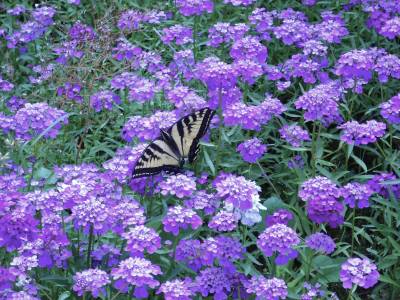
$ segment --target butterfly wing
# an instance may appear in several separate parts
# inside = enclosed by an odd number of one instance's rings
[[[162,171],[178,172],[180,169],[180,164],[181,158],[174,153],[175,151],[172,150],[168,142],[164,140],[162,136],[155,140],[143,151],[142,155],[138,160],[133,171],[132,178],[137,178],[154,175]]]
[[[199,141],[206,133],[212,118],[216,112],[208,108],[204,108],[184,117],[174,124],[168,131],[168,133],[174,141],[177,146],[179,153],[182,157],[187,157],[191,164],[195,159],[199,150]]]

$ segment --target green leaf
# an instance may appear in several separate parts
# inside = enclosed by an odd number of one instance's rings
[[[40,167],[35,173],[35,178],[41,179],[45,179],[49,178],[52,174],[52,171],[46,168],[42,167]]]
[[[365,163],[359,158],[353,154],[349,155],[354,159],[357,164],[366,172],[368,171],[368,169]]]
[[[216,172],[215,167],[209,156],[208,152],[205,149],[204,152],[204,156],[206,163],[210,169],[214,177]]]
[[[72,294],[68,291],[63,292],[60,296],[59,294],[58,300],[64,300],[68,299],[71,295]]]

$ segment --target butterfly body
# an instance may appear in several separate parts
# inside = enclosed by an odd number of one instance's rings
[[[177,173],[180,172],[185,162],[193,163],[196,158],[199,151],[199,144],[200,140],[206,133],[215,111],[208,108],[204,108],[186,116],[179,120],[166,130],[161,130],[160,136],[156,139],[143,151],[142,155],[137,162],[132,174],[132,178],[136,178],[154,175],[162,171]]]

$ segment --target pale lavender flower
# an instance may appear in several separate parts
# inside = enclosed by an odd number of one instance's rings
[[[274,17],[272,12],[268,12],[265,8],[257,8],[255,9],[254,9],[249,17],[249,22],[254,26],[255,26],[257,33],[259,33],[261,39],[267,40],[268,41],[271,39],[270,34],[272,32],[273,28]]]
[[[225,210],[221,210],[214,216],[208,224],[208,227],[212,229],[216,230],[220,232],[225,232],[232,231],[237,228],[239,219],[239,217],[236,213],[229,211]]]
[[[140,103],[144,103],[150,101],[154,98],[155,93],[159,91],[159,87],[157,87],[155,82],[146,78],[142,78],[138,77],[136,81],[137,82],[131,82],[128,99],[131,101],[135,101]]]
[[[193,35],[192,29],[189,27],[183,26],[178,24],[167,28],[164,28],[162,34],[161,39],[163,43],[168,45],[172,42],[174,42],[178,45],[183,45],[188,43],[192,43],[193,41],[192,37]]]
[[[264,45],[260,43],[259,39],[253,36],[247,36],[235,41],[231,48],[230,52],[230,56],[235,60],[239,60],[246,59],[253,60],[261,64],[265,63],[268,55],[268,50]]]
[[[161,246],[161,238],[154,229],[147,227],[143,225],[139,225],[130,228],[127,232],[123,233],[122,236],[127,242],[126,246],[126,250],[130,252],[132,256],[142,256],[145,250],[149,253],[153,253],[158,250]]]
[[[274,224],[266,229],[263,233],[260,234],[257,241],[257,245],[264,254],[264,255],[268,257],[272,256],[274,252],[278,252],[278,255],[276,259],[276,264],[281,265],[286,264],[288,261],[297,257],[298,252],[292,248],[301,242],[300,241],[298,234],[292,229],[283,224]]]
[[[98,298],[101,294],[105,295],[105,290],[104,286],[110,283],[109,275],[105,271],[98,269],[88,269],[81,272],[76,273],[73,277],[74,284],[72,289],[77,292],[78,296],[82,296],[86,292],[91,292],[94,298]]]
[[[234,66],[237,71],[239,76],[243,79],[243,81],[249,84],[254,84],[257,78],[261,76],[263,73],[263,69],[261,65],[257,62],[253,60],[249,59],[242,59],[234,61]]]
[[[267,150],[267,146],[263,144],[261,140],[257,138],[253,138],[253,139],[248,140],[238,145],[236,150],[240,152],[241,155],[246,162],[253,163],[257,162],[264,154]]]
[[[90,100],[90,106],[97,112],[99,112],[104,109],[111,110],[112,110],[113,106],[117,104],[121,104],[121,98],[116,94],[111,91],[107,90],[104,90],[91,95]]]
[[[118,24],[117,25],[120,30],[129,31],[133,31],[138,29],[140,24],[144,19],[144,15],[143,13],[136,10],[127,10],[122,13],[118,20]]]
[[[381,34],[389,39],[393,40],[395,38],[400,36],[400,17],[398,16],[391,19],[387,20],[384,24],[382,28],[380,28],[380,34]]]
[[[224,0],[225,5],[226,4],[230,4],[229,3],[235,6],[248,6],[254,3],[257,0]]]
[[[175,260],[183,263],[188,267],[197,272],[202,268],[204,259],[203,254],[203,249],[202,245],[199,240],[189,239],[183,239],[179,241],[179,242],[176,248],[175,256]]]
[[[367,258],[359,259],[361,258],[349,258],[346,262],[342,264],[340,274],[340,279],[342,282],[344,288],[349,289],[353,288],[353,285],[356,285],[366,289],[372,287],[378,282],[380,275],[375,264]]]
[[[371,120],[364,123],[359,123],[356,121],[351,121],[347,122],[337,128],[342,129],[341,140],[349,144],[359,145],[363,145],[376,142],[380,137],[384,136],[386,128],[386,124],[375,120]]]
[[[320,252],[325,254],[329,254],[333,253],[336,247],[336,245],[332,238],[328,235],[321,233],[314,233],[306,238],[305,242],[308,247],[312,249]]]
[[[378,78],[380,82],[385,83],[389,80],[389,77],[392,77],[396,79],[400,79],[400,59],[398,56],[390,54],[386,54],[388,55],[383,55],[379,57],[376,61],[374,68],[374,71],[378,73]]]
[[[25,99],[17,97],[18,96],[12,96],[11,98],[6,101],[6,105],[11,112],[15,112],[24,107],[25,103],[27,102]]]
[[[136,257],[129,257],[119,263],[118,267],[112,269],[111,274],[114,280],[116,280],[115,287],[119,290],[123,292],[127,292],[129,285],[133,285],[138,288],[145,287],[155,288],[159,285],[159,281],[157,281],[153,276],[163,274],[159,266],[152,264],[152,262],[144,258]]]
[[[69,37],[73,40],[76,40],[80,42],[87,42],[91,40],[95,39],[96,35],[92,27],[89,26],[78,21],[70,28],[68,33]]]
[[[249,28],[245,23],[240,23],[232,25],[229,23],[218,22],[209,28],[208,33],[208,40],[207,44],[212,47],[217,47],[223,43],[229,43],[232,41],[241,39],[249,30]]]
[[[400,94],[398,94],[390,99],[390,100],[381,104],[380,103],[381,113],[382,117],[392,124],[400,124]]]
[[[310,141],[311,139],[307,130],[305,130],[299,126],[295,124],[291,124],[293,125],[284,125],[279,131],[282,138],[283,138],[294,147],[300,147],[303,141]]]
[[[344,199],[344,203],[348,205],[352,208],[356,207],[360,208],[364,208],[369,207],[369,198],[370,198],[374,191],[372,190],[368,184],[354,183],[350,183],[346,185],[340,190],[341,195]]]
[[[227,299],[227,297],[230,293],[231,289],[231,283],[227,273],[223,268],[213,267],[209,267],[209,268],[202,270],[197,276],[194,283],[194,290],[201,293],[202,296],[205,297],[209,296],[210,294],[214,294],[214,299]]]
[[[245,285],[247,293],[252,293],[256,295],[256,299],[259,300],[269,299],[272,300],[286,299],[287,295],[288,295],[287,286],[284,280],[278,278],[274,278],[268,279],[262,276],[253,276]]]
[[[265,220],[267,227],[269,227],[276,224],[282,224],[286,225],[293,219],[293,215],[290,211],[283,209],[279,209],[271,215],[268,215]]]
[[[194,231],[202,225],[202,220],[196,213],[196,212],[191,209],[183,207],[179,205],[175,206],[169,208],[167,214],[162,221],[164,228],[164,232],[170,232],[177,237],[181,228],[186,230],[190,226]]]
[[[400,198],[400,184],[389,184],[388,180],[389,181],[393,181],[398,180],[398,177],[392,173],[390,173],[380,172],[367,182],[367,183],[375,193],[377,193],[383,197],[388,198],[389,198],[391,192],[392,193],[393,193],[395,197]]]
[[[159,183],[158,187],[160,190],[161,194],[165,196],[169,194],[180,198],[188,197],[192,195],[196,190],[196,181],[194,177],[181,174],[173,175],[169,176],[163,181]]]
[[[301,300],[310,300],[321,298],[325,296],[325,292],[319,288],[321,288],[321,286],[318,282],[314,285],[311,284],[307,282],[304,283],[304,287],[306,290],[306,292],[301,295]],[[334,300],[334,298],[331,299]]]
[[[345,22],[341,16],[342,15],[335,15],[330,11],[326,11],[322,13],[321,12],[322,22],[318,23],[313,26],[314,35],[318,38],[329,43],[340,43],[343,38],[349,34],[349,31],[347,30]]]
[[[26,10],[25,6],[21,5],[17,5],[11,9],[9,9],[7,10],[7,14],[14,16],[18,16],[26,12]]]
[[[176,2],[175,3],[180,13],[185,16],[200,15],[204,13],[211,13],[213,12],[214,4],[212,0],[176,0]]]
[[[4,80],[1,76],[0,74],[0,91],[4,91],[7,92],[11,91],[14,87],[14,85],[10,82],[6,80]]]
[[[169,281],[167,281],[161,284],[157,292],[155,293],[159,294],[163,294],[165,300],[189,300],[193,299],[194,294],[192,290],[193,284],[190,278],[186,278],[183,280],[177,279]]]
[[[214,213],[219,205],[221,201],[217,198],[215,194],[208,194],[206,191],[200,190],[191,195],[189,199],[184,201],[184,205],[188,208],[189,208],[197,210],[202,210],[206,215],[210,215]]]

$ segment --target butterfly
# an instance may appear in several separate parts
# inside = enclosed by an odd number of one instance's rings
[[[132,173],[132,178],[138,178],[153,175],[165,171],[175,173],[179,173],[183,166],[186,160],[190,163],[194,162],[199,151],[199,141],[204,136],[215,113],[214,109],[204,108],[184,117],[179,120],[166,130],[160,130],[160,136],[151,142],[146,148],[138,160]]]

